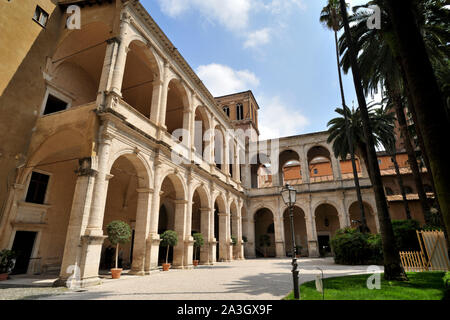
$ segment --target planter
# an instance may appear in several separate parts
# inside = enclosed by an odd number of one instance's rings
[[[121,275],[121,272],[124,270],[121,268],[115,268],[111,269],[112,280],[113,279],[119,279]]]
[[[199,260],[193,260],[193,264],[194,266],[198,266],[199,262]]]
[[[169,271],[171,264],[167,263],[169,264],[164,264],[166,263],[162,264],[163,270],[164,271]]]
[[[8,273],[1,273],[0,276],[0,281],[4,281],[8,279]]]

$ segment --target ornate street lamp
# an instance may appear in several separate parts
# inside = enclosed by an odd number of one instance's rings
[[[294,226],[293,207],[296,201],[296,190],[287,184],[282,188],[281,193],[282,197],[285,204],[288,205],[289,209],[292,237],[292,262],[293,270],[292,268],[293,277],[294,295],[295,299],[299,299],[299,293],[298,276],[299,272],[297,269],[296,248],[295,237]]]

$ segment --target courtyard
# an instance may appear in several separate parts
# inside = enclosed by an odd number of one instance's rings
[[[192,270],[171,270],[167,272],[157,272],[148,276],[141,277],[124,275],[120,280],[105,279],[102,285],[83,289],[79,292],[67,290],[57,295],[37,297],[41,299],[60,300],[279,300],[285,297],[292,289],[291,260],[287,258],[281,259],[256,259],[219,263],[213,266],[200,266]],[[333,277],[367,273],[367,266],[349,266],[335,265],[332,258],[323,258],[313,259],[303,258],[299,260],[300,278],[300,283],[314,280],[320,272],[316,267],[321,268],[324,272],[324,277]]]

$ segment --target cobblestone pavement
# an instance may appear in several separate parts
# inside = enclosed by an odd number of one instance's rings
[[[260,299],[264,300],[281,299],[292,290],[291,259],[257,259],[219,263],[213,266],[200,266],[192,270],[171,270],[167,272],[158,272],[145,277],[131,276],[126,276],[118,280],[106,280],[102,285],[88,288],[82,292],[74,292],[68,291],[60,295],[49,297],[42,297],[42,299],[58,300],[62,299],[66,300],[79,299],[88,300],[92,299],[149,300],[250,300]],[[320,267],[324,272],[324,277],[342,276],[354,274],[367,273],[367,266],[347,266],[335,265],[332,258],[316,259],[303,258],[299,259],[300,283],[315,279],[320,272],[316,267]]]

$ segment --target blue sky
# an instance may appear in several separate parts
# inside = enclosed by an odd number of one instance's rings
[[[259,117],[261,139],[273,138],[326,130],[326,123],[335,116],[334,110],[340,103],[333,33],[322,26],[319,22],[320,12],[327,0],[144,0],[140,1],[202,80],[214,96],[248,90],[252,90],[260,106]],[[355,96],[352,79],[349,74],[344,80],[347,104],[351,106]],[[364,3],[364,0],[351,0],[351,5]]]

